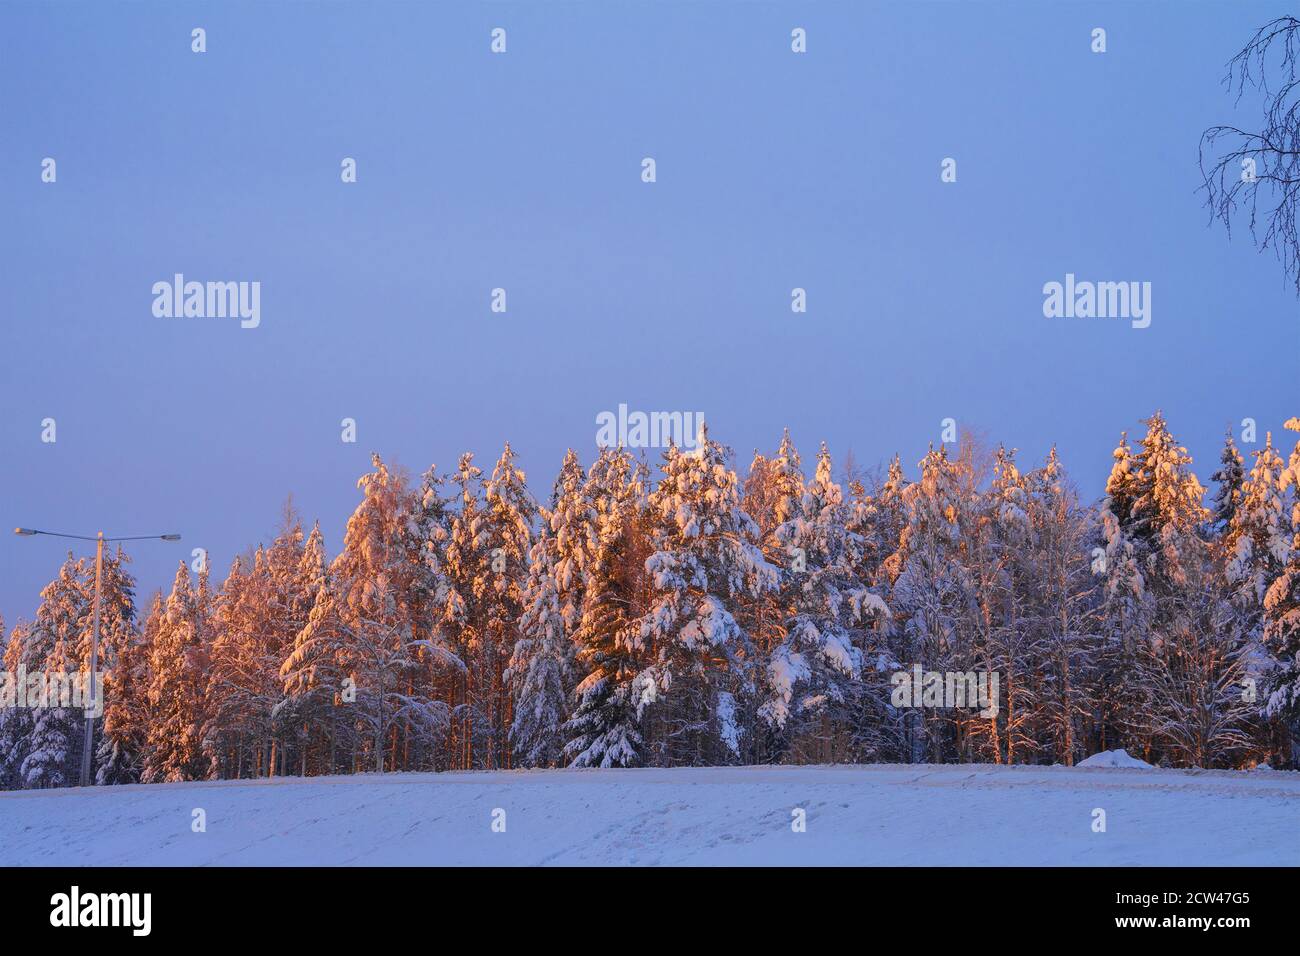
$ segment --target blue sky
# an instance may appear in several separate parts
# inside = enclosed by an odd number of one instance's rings
[[[1119,432],[1161,407],[1208,485],[1226,424],[1249,416],[1276,433],[1296,408],[1297,303],[1276,261],[1208,220],[1197,189],[1197,142],[1204,127],[1257,114],[1221,87],[1225,61],[1281,6],[1255,3],[729,3],[2,4],[0,199],[3,323],[0,382],[0,498],[7,523],[93,534],[182,531],[185,541],[133,549],[142,602],[196,546],[208,549],[218,581],[236,552],[270,536],[287,493],[337,548],[372,449],[415,472],[471,449],[487,470],[508,438],[542,498],[568,445],[591,460],[600,410],[699,410],[745,465],[755,447],[770,451],[787,425],[809,462],[820,439],[868,466],[900,452],[911,471],[947,416],[1016,447],[1030,465],[1054,443],[1086,498],[1099,495]],[[153,316],[151,285],[180,271],[189,279],[261,281],[261,325]],[[1044,318],[1042,286],[1070,272],[1082,279],[1151,281],[1153,323]],[[32,613],[65,545],[0,535],[0,610],[9,622]],[[507,29],[508,53],[489,53],[491,28]],[[790,313],[790,289],[807,288],[808,313]],[[341,158],[357,159],[358,183],[340,183]],[[491,288],[507,289],[508,313],[489,311]],[[790,30],[807,29],[808,53],[790,53]],[[958,160],[958,182],[939,182],[942,158]],[[1107,29],[1107,53],[1090,52],[1090,30]],[[206,28],[208,52],[191,53],[190,30]],[[339,441],[343,417],[357,420],[357,444]],[[45,156],[57,159],[58,183],[39,181]],[[644,156],[656,158],[658,182],[640,182]],[[57,443],[40,442],[45,417],[57,419]]]

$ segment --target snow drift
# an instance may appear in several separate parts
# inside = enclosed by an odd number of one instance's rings
[[[1080,762],[1076,766],[1082,768],[1119,768],[1152,769],[1152,765],[1135,757],[1130,756],[1123,748],[1109,751],[1103,751],[1093,755]]]

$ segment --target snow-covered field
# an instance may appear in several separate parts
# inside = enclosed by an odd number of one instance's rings
[[[575,865],[675,864],[1204,865],[1300,865],[1300,773],[1097,768],[874,765],[864,766],[395,774],[0,793],[0,865],[548,864]],[[806,832],[792,831],[795,808],[806,811]],[[1093,832],[1094,808],[1105,810],[1106,832]],[[206,832],[193,832],[194,810],[206,811]],[[505,832],[493,832],[497,809],[504,810]]]

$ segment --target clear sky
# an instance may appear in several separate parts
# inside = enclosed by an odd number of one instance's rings
[[[770,451],[787,425],[809,463],[820,439],[867,467],[900,451],[910,473],[947,416],[1018,448],[1029,466],[1055,442],[1085,497],[1099,496],[1119,433],[1161,406],[1208,486],[1227,423],[1253,416],[1262,434],[1297,413],[1298,305],[1274,257],[1210,224],[1198,194],[1197,142],[1204,127],[1259,113],[1223,89],[1224,63],[1284,4],[1220,3],[181,3],[0,3],[0,521],[81,533],[182,532],[185,542],[134,548],[141,604],[196,547],[208,548],[218,582],[235,553],[270,536],[287,493],[336,551],[372,449],[416,473],[472,449],[487,470],[508,438],[543,498],[568,445],[593,458],[597,413],[618,408],[700,411],[745,466],[755,446]],[[1044,318],[1042,286],[1070,272],[1082,279],[1151,281],[1153,322]],[[190,279],[260,281],[262,323],[154,317],[151,286],[180,272]],[[0,609],[9,624],[31,614],[66,545],[0,535]],[[507,29],[507,53],[489,52],[491,28]],[[807,288],[808,313],[790,312],[793,287]],[[507,313],[489,311],[491,288],[507,289]],[[358,183],[340,182],[342,158],[357,159]],[[942,158],[957,159],[958,182],[940,183]],[[792,28],[807,29],[807,54],[790,52]],[[191,28],[207,29],[207,53],[191,53]],[[1090,52],[1092,28],[1107,29],[1107,53]],[[57,160],[57,183],[41,183],[42,158]],[[357,420],[357,443],[340,441],[342,418]],[[657,183],[640,181],[645,156],[657,160]],[[57,420],[57,442],[41,442],[44,418]]]

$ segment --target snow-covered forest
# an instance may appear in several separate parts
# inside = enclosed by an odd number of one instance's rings
[[[235,560],[221,583],[182,562],[169,589],[138,606],[125,552],[105,556],[100,644],[108,673],[94,769],[99,784],[416,770],[858,762],[1064,764],[1119,746],[1153,764],[1180,767],[1296,766],[1300,733],[1300,442],[1288,453],[1269,438],[1246,459],[1229,434],[1209,492],[1158,412],[1138,439],[1120,438],[1102,501],[1081,503],[1054,450],[1044,462],[1018,463],[1012,450],[967,440],[931,449],[910,474],[896,457],[880,474],[835,467],[825,446],[805,461],[787,436],[739,470],[730,452],[706,434],[694,451],[669,447],[654,464],[621,448],[603,448],[587,466],[570,450],[543,502],[531,492],[508,444],[488,472],[465,453],[454,467],[410,478],[375,456],[337,554],[287,506],[277,537]],[[94,563],[71,555],[42,594],[35,620],[16,622],[4,645],[4,670],[40,674],[88,667]],[[79,710],[0,708],[0,782],[6,788],[48,788],[75,783],[83,724]],[[966,707],[896,706],[892,675],[920,664],[926,671],[999,674],[999,705],[989,717]]]

